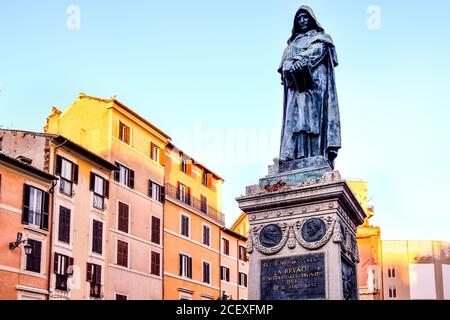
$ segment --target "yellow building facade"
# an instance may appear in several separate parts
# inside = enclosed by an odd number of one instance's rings
[[[382,287],[382,271],[380,267],[382,259],[381,236],[380,228],[375,226],[370,225],[369,221],[374,215],[374,208],[369,204],[368,195],[368,186],[367,182],[359,180],[347,180],[348,185],[366,213],[366,217],[363,225],[357,227],[357,231],[356,238],[358,246],[360,261],[358,265],[358,279],[360,298],[362,300],[381,300],[383,296]]]

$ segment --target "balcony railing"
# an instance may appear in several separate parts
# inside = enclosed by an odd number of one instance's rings
[[[90,296],[91,298],[102,299],[103,297],[103,286],[99,284],[90,283]]]
[[[68,292],[68,284],[67,286],[68,277],[65,275],[61,275],[57,274],[56,277],[56,284],[55,286],[56,290],[62,291],[64,292]]]
[[[73,188],[73,183],[62,178],[60,180],[60,185],[59,189],[60,193],[61,193],[69,197],[73,197],[75,194],[75,192]]]
[[[42,213],[40,212],[35,212],[31,210],[29,210],[28,215],[28,224],[36,227],[41,228],[42,217]]]
[[[222,224],[224,224],[224,215],[219,211],[209,206],[204,202],[177,188],[177,187],[170,184],[166,184],[165,189],[165,195],[177,200],[201,212],[205,215],[213,219]]]
[[[102,211],[105,211],[107,208],[105,198],[96,194],[94,194],[93,201],[93,207]]]

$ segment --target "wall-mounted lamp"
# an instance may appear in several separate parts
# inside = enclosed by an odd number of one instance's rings
[[[25,254],[27,255],[31,255],[32,253],[32,246],[28,243],[27,239],[23,240],[22,239],[23,234],[19,232],[18,234],[17,232],[17,238],[15,242],[11,242],[9,245],[9,249],[12,250],[13,250],[18,247],[23,243],[24,244]]]

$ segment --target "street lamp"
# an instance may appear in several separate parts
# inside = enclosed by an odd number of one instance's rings
[[[9,245],[9,249],[12,250],[13,250],[21,245],[19,244],[24,244],[25,254],[27,255],[31,255],[32,253],[32,246],[28,243],[27,239],[22,239],[23,236],[21,232],[17,233],[17,238],[15,242],[11,242]]]
[[[24,246],[25,253],[28,257],[29,256],[32,254],[32,246],[27,242]]]

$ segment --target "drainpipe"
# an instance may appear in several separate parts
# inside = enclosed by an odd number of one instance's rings
[[[48,262],[49,260],[48,267],[48,300],[50,300],[50,296],[51,292],[50,293],[51,283],[51,269],[53,264],[52,261],[53,255],[52,257],[53,239],[54,226],[55,202],[55,196],[54,189],[57,184],[55,181],[49,191],[50,194],[51,192],[51,220],[49,215],[49,255]],[[61,147],[67,143],[67,138],[65,141],[56,147],[55,148],[53,153],[56,157],[56,151]],[[49,165],[49,173],[50,171],[50,163]],[[51,154],[52,153],[50,149],[50,156]],[[54,172],[56,170],[52,170],[54,174]],[[49,160],[50,161],[51,160],[51,156]],[[54,156],[53,159],[55,158]],[[54,160],[53,163],[54,165]],[[51,225],[50,222],[51,221]]]

